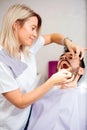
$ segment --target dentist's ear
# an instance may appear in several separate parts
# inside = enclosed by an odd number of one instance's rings
[[[16,21],[13,25],[13,30],[16,30],[17,28],[17,23]]]
[[[84,68],[80,67],[78,73],[79,75],[83,75],[84,73]]]
[[[16,30],[17,32],[17,30],[20,25],[19,21],[18,21],[14,22],[14,23],[12,27],[13,27],[13,30]]]

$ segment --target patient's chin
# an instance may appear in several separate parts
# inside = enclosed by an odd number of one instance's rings
[[[63,69],[68,70],[66,71],[72,72],[72,68],[70,67],[58,67],[57,71],[58,70],[59,71]]]

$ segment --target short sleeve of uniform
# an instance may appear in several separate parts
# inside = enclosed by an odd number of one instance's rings
[[[36,54],[42,46],[44,46],[45,41],[43,37],[41,36],[39,36],[37,40],[34,44],[30,49],[30,52],[34,54]]]
[[[8,92],[19,88],[18,87],[16,80],[13,76],[11,72],[7,66],[2,63],[0,63],[0,93],[3,93]]]

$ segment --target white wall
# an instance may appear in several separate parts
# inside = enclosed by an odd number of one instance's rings
[[[87,22],[86,15],[86,9],[87,11],[86,4],[86,0],[35,0],[15,0],[17,1],[11,0],[0,0],[0,26],[1,28],[1,24],[3,16],[5,12],[10,5],[14,3],[24,3],[28,5],[33,9],[39,13],[42,17],[43,21],[42,33],[51,33],[56,32],[64,34],[66,36],[70,37],[73,41],[74,42],[83,47],[87,47],[86,42],[86,32],[87,34],[86,27],[87,26],[86,23]],[[48,61],[51,60],[57,60],[59,56],[62,52],[64,47],[53,44],[53,45],[48,46],[41,49],[37,55],[36,58],[37,58],[38,70],[39,73],[42,73],[45,79],[47,78],[47,69]]]

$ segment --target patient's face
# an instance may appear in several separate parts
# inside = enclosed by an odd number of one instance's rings
[[[57,68],[59,72],[60,69],[66,69],[70,70],[73,74],[78,72],[78,70],[80,66],[80,60],[78,56],[76,54],[74,58],[73,57],[71,53],[72,52],[68,52],[64,53],[64,54],[60,56]]]

